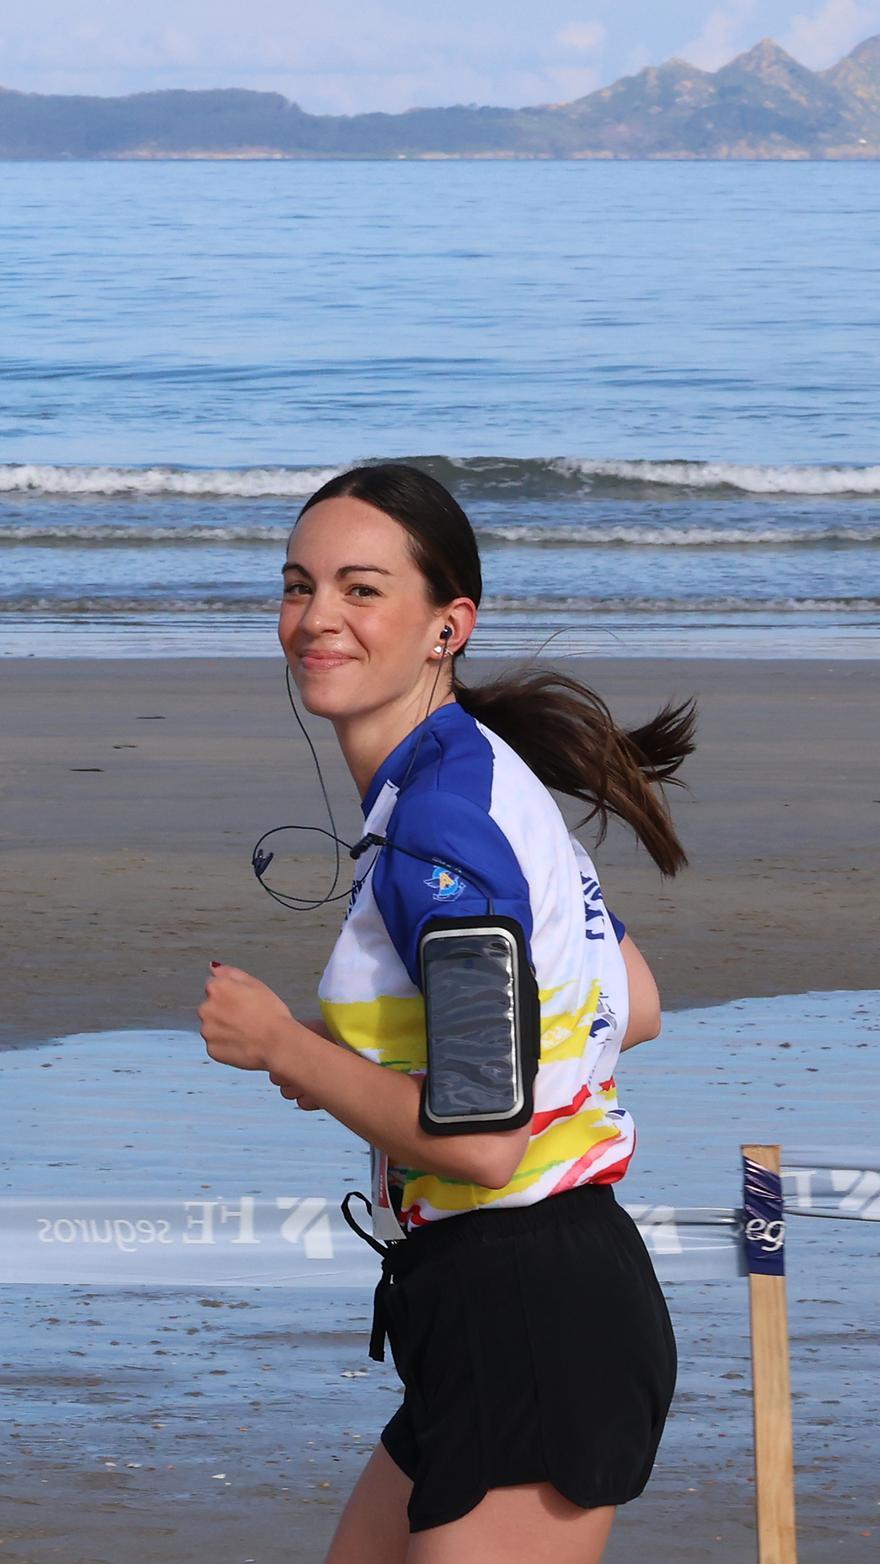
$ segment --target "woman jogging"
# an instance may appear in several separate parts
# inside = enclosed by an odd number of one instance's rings
[[[676,1346],[666,1305],[639,1231],[613,1193],[634,1152],[636,1129],[615,1088],[619,1051],[660,1032],[659,998],[647,965],[604,901],[592,860],[567,829],[549,788],[582,800],[605,827],[610,812],[629,824],[665,875],[687,863],[659,789],[693,749],[694,703],[665,709],[639,730],[626,734],[589,688],[553,670],[510,673],[473,689],[461,683],[457,668],[473,629],[482,588],[477,544],[465,513],[441,483],[405,463],[357,467],[330,480],[306,502],[290,535],[278,635],[304,707],[330,721],[362,801],[365,833],[346,919],[319,986],[322,1021],[301,1023],[268,987],[237,968],[216,964],[198,1013],[209,1055],[223,1064],[268,1071],[285,1096],[328,1111],[373,1147],[373,1232],[387,1240],[369,1350],[381,1358],[386,1335],[405,1393],[362,1473],[339,1522],[325,1564],[599,1564],[617,1507],[641,1494],[649,1478],[676,1382]],[[424,1105],[443,1033],[444,1004],[426,1008],[425,942],[431,930],[478,926],[489,915],[514,936],[521,961],[518,994],[536,985],[537,1072],[515,1126],[433,1119]]]

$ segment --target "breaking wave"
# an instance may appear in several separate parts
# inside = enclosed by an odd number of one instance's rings
[[[458,494],[488,498],[510,495],[512,489],[524,495],[585,494],[625,497],[678,492],[723,497],[739,492],[757,496],[880,496],[880,465],[771,465],[675,460],[602,460],[574,457],[474,457],[416,456],[398,458],[427,470]],[[7,464],[0,466],[0,493],[70,496],[158,496],[304,499],[344,467],[321,466],[196,469],[169,465],[144,467],[62,466],[43,464]]]

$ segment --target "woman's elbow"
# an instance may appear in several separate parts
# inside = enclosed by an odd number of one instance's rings
[[[641,1043],[658,1037],[662,1029],[662,1016],[660,1008],[651,1006],[650,1008],[640,1007],[638,1013],[631,1014],[624,1037],[620,1046],[622,1051]]]

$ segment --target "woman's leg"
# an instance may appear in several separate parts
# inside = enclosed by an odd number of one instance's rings
[[[407,1510],[412,1484],[380,1442],[373,1451],[352,1492],[340,1518],[324,1564],[405,1564],[410,1536]]]
[[[411,1535],[405,1564],[599,1564],[612,1527],[616,1507],[608,1506],[586,1510],[566,1500],[550,1482],[491,1489],[474,1509],[458,1520]]]

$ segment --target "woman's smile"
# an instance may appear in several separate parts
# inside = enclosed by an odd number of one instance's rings
[[[299,654],[299,660],[302,668],[309,671],[324,671],[341,666],[355,660],[353,655],[327,650],[308,649]]]

